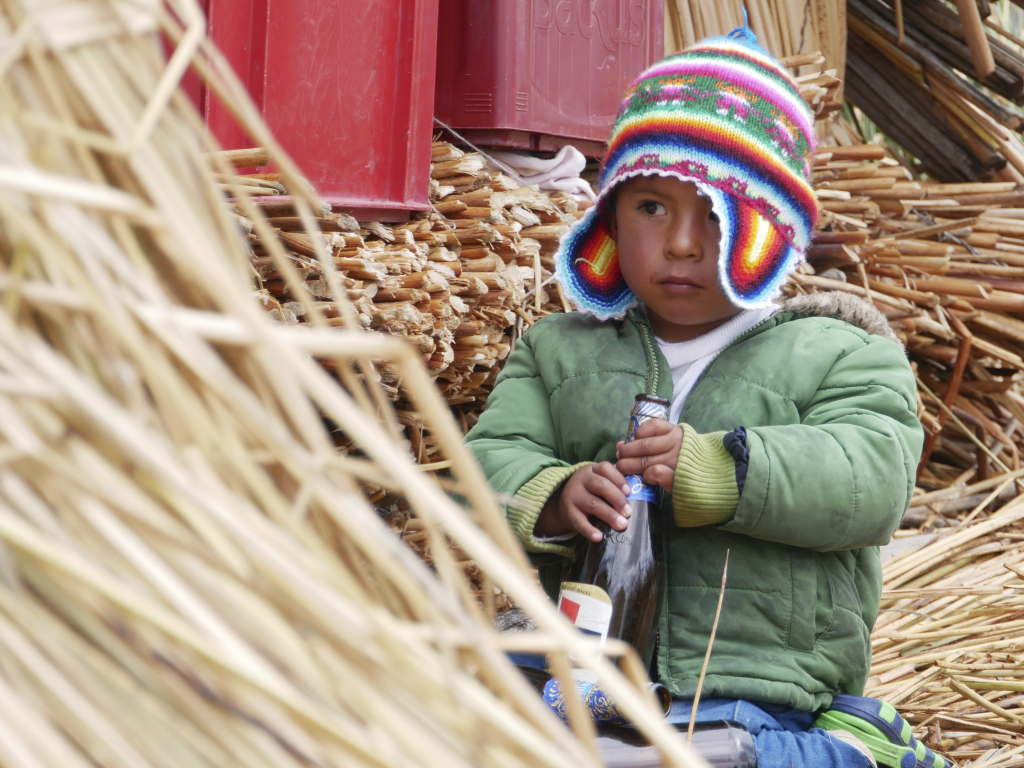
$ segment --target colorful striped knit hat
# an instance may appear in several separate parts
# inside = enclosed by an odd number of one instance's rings
[[[721,227],[719,281],[732,304],[744,309],[766,307],[777,297],[786,278],[803,259],[819,209],[809,181],[814,147],[813,118],[786,69],[757,44],[755,35],[744,26],[723,37],[709,38],[646,69],[627,91],[614,126],[599,183],[599,200],[563,240],[556,255],[556,278],[578,309],[604,319],[621,316],[638,301],[620,275],[617,248],[609,233],[609,192],[619,183],[634,176],[656,174],[695,182],[702,193],[710,198]]]

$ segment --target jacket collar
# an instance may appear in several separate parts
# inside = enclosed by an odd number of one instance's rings
[[[876,335],[901,344],[884,314],[871,304],[851,294],[839,291],[831,291],[813,294],[796,296],[786,300],[778,312],[739,336],[734,342],[755,335],[783,322],[801,317],[824,317],[841,320],[857,327],[872,335]],[[645,326],[653,332],[648,318],[642,308],[637,307],[629,310],[626,316],[635,324]]]

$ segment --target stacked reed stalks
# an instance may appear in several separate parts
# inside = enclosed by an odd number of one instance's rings
[[[1024,765],[1024,677],[1020,649],[1024,641],[1024,497],[1020,497],[986,519],[977,518],[985,504],[979,502],[971,520],[924,547],[888,560],[883,569],[882,610],[872,635],[873,661],[865,694],[891,702],[913,726],[917,737],[958,764],[989,768]]]
[[[965,182],[987,177],[1024,183],[1024,160],[1016,134],[1024,125],[1018,112],[1006,102],[1024,103],[1024,52],[1018,47],[1021,41],[994,22],[988,22],[1000,32],[986,35],[979,19],[976,29],[968,29],[964,19],[939,0],[908,0],[894,5],[877,0],[851,0],[849,7],[849,59],[847,77],[848,96],[881,130],[921,162],[921,168],[935,179],[946,182]],[[975,51],[985,54],[991,66],[979,71]],[[978,14],[974,3],[964,3],[962,11]],[[966,78],[977,78],[986,88],[980,88]]]
[[[637,655],[622,651],[628,680],[565,622],[529,577],[525,560],[421,360],[404,342],[364,331],[316,222],[321,205],[268,132],[240,81],[205,39],[203,14],[192,0],[153,4],[75,0],[50,4],[9,0],[0,9],[0,508],[0,763],[18,768],[229,766],[547,766],[558,768],[596,763],[592,724],[572,697],[573,731],[558,721],[502,655],[509,648],[546,653],[569,691],[569,658],[590,669],[675,766],[695,765],[638,687],[644,676]],[[190,65],[274,161],[344,325],[332,329],[272,225],[223,161],[211,173],[201,120],[176,86]],[[366,484],[386,487],[404,501],[429,541],[455,543],[542,628],[529,638],[503,637],[491,630],[490,604],[476,601],[447,546],[434,546],[432,570],[404,546],[367,499]],[[301,329],[272,322],[252,296],[249,249],[222,198],[224,183],[311,322]],[[410,458],[375,364],[392,367],[452,469],[449,484],[466,502],[456,505]],[[324,417],[353,445],[346,455],[335,450]],[[330,358],[343,389],[316,360]]]
[[[431,212],[414,213],[407,224],[357,223],[347,215],[322,211],[317,222],[324,234],[317,238],[328,248],[361,327],[405,338],[419,350],[449,405],[458,407],[465,429],[473,425],[514,338],[539,317],[567,308],[553,280],[553,255],[559,238],[586,208],[566,193],[544,193],[520,184],[502,172],[488,170],[484,157],[439,140],[432,145]],[[329,327],[346,324],[315,258],[315,248],[288,200],[258,198],[252,201],[268,216],[274,238],[284,244],[285,252],[314,301],[308,306],[300,304],[257,232],[248,233],[261,301],[274,318],[288,324],[309,324],[311,311],[318,313]],[[420,425],[411,424],[414,453],[425,463],[433,461],[437,445],[417,439]],[[399,399],[397,372],[386,365],[381,370],[381,384],[391,399]],[[249,180],[266,181],[268,176],[237,175],[239,183],[261,195]],[[224,152],[221,159],[241,163],[261,150],[248,150],[249,156]],[[820,102],[827,89],[810,84]],[[418,420],[405,409],[401,415],[412,423]],[[239,207],[244,227],[249,225]]]
[[[819,51],[823,56],[826,68],[843,80],[846,63],[846,4],[837,0],[825,0],[809,3],[787,0],[776,2],[765,0],[728,0],[711,3],[698,0],[671,0],[665,4],[665,55],[679,51],[706,37],[726,34],[743,24],[746,11],[750,26],[757,35],[761,44],[777,58],[793,57]]]

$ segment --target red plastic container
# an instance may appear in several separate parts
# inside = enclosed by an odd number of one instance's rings
[[[435,115],[468,139],[486,146],[552,151],[569,142],[590,156],[601,156],[617,111],[620,97],[637,74],[664,55],[664,0],[440,0],[435,105]]]
[[[337,209],[355,213],[360,219],[401,219],[405,211],[429,208],[428,197],[438,0],[208,0],[209,33],[247,85],[271,129],[323,198]],[[210,129],[226,149],[253,146],[226,111],[207,93],[202,93],[203,109]]]

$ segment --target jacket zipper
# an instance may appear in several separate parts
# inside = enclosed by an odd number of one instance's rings
[[[639,327],[644,343],[648,369],[648,394],[657,394],[657,387],[660,377],[654,345],[653,332],[645,316],[641,318],[639,310],[631,310],[630,315],[631,320]],[[656,626],[654,645],[649,672],[650,679],[655,680],[659,674],[660,626]],[[749,335],[764,324],[776,316],[773,314],[754,325],[723,348],[723,352]],[[698,385],[712,366],[708,365],[694,384],[694,389]],[[661,608],[655,621],[660,625]],[[667,553],[663,557],[667,564]]]
[[[641,326],[647,353],[650,375],[648,385],[648,393],[652,395],[656,395],[658,390],[659,378],[659,372],[657,362],[657,356],[654,345],[653,334],[648,325]]]
[[[639,328],[644,344],[648,370],[647,383],[647,394],[656,395],[660,378],[657,362],[657,357],[652,329],[646,319],[639,310],[633,309],[630,313],[630,319]]]
[[[660,682],[659,666],[660,636],[660,627],[655,627],[655,638],[650,665],[648,670],[648,674],[651,681],[656,682]],[[660,623],[660,609],[656,618],[656,622]]]

